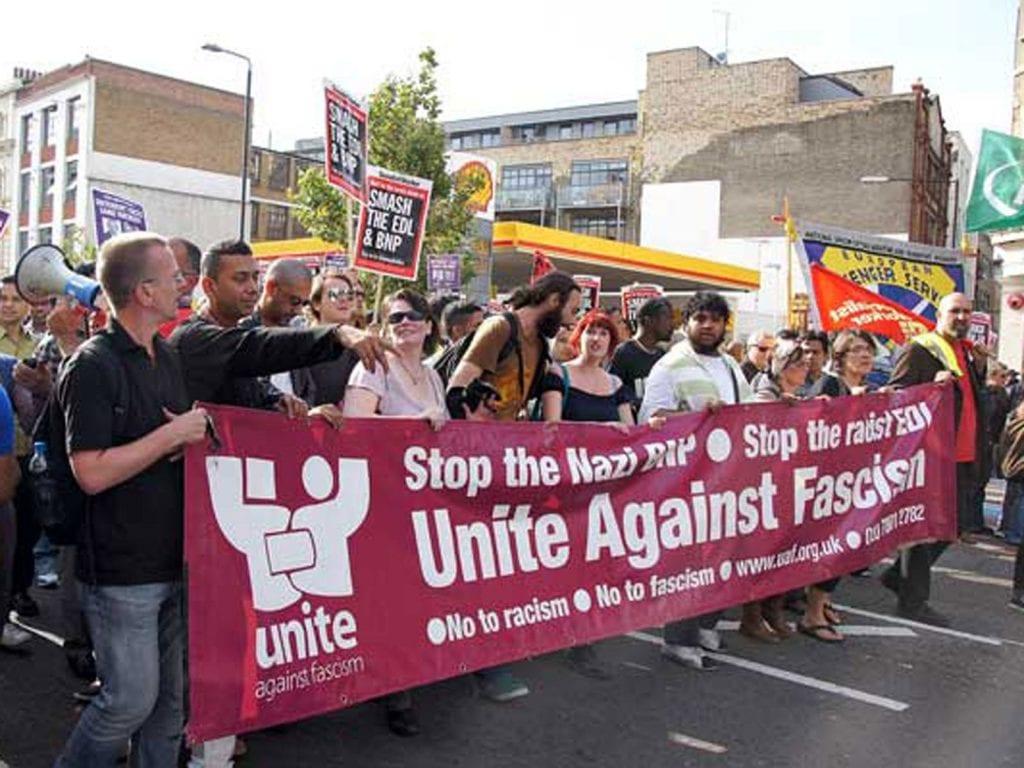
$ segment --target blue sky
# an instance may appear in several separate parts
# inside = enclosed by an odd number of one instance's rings
[[[47,69],[80,60],[85,54],[233,90],[245,88],[242,63],[198,50],[207,40],[247,53],[254,60],[255,142],[281,148],[322,131],[321,80],[328,76],[358,96],[369,92],[388,72],[407,73],[415,68],[417,51],[430,44],[437,50],[441,65],[440,85],[448,119],[635,97],[643,83],[646,52],[699,44],[713,53],[723,48],[725,19],[714,10],[728,11],[731,61],[787,56],[811,73],[893,64],[895,89],[904,93],[918,77],[941,99],[948,129],[961,131],[975,152],[982,127],[1008,131],[1012,98],[1013,46],[1017,3],[1010,0],[863,0],[851,2],[633,0],[629,2],[563,2],[528,0],[497,4],[411,0],[380,2],[293,2],[263,6],[255,3],[182,1],[160,5],[92,0],[88,3],[57,1],[46,12],[60,24],[41,24],[36,7],[20,2],[5,10],[7,37],[0,51],[0,71],[6,75],[16,65]]]

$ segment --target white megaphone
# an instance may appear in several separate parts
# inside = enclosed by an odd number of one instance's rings
[[[29,303],[40,303],[55,297],[67,295],[72,297],[81,305],[91,308],[96,308],[96,300],[101,290],[99,283],[85,276],[77,274],[66,261],[63,251],[57,246],[50,244],[40,244],[29,249],[19,258],[15,272],[15,282],[18,293]]]

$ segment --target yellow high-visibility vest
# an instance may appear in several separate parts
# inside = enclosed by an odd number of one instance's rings
[[[952,346],[946,338],[937,332],[932,331],[914,337],[912,341],[923,347],[945,367],[959,377],[964,376],[964,372],[961,368],[956,354]]]

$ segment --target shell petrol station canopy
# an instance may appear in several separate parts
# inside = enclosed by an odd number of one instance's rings
[[[549,258],[556,268],[571,273],[600,275],[602,293],[618,292],[622,287],[637,282],[656,282],[668,293],[685,292],[711,288],[735,291],[758,290],[760,283],[759,273],[754,270],[661,250],[519,222],[497,222],[494,226],[492,240],[493,265],[492,280],[499,294],[530,281],[533,254],[539,251]]]
[[[596,275],[602,277],[602,292],[617,292],[624,286],[637,282],[657,282],[667,293],[686,292],[709,288],[734,291],[757,290],[760,283],[758,271],[700,258],[518,222],[496,222],[493,229],[492,244],[493,263],[492,283],[499,294],[529,282],[534,253],[540,251],[550,259],[557,268],[570,273]],[[316,238],[302,238],[293,240],[257,242],[252,245],[256,259],[299,258],[316,265],[328,254],[343,253],[345,249]]]

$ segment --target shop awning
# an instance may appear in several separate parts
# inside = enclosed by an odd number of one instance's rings
[[[757,290],[761,284],[758,271],[696,257],[519,222],[496,222],[492,237],[494,260],[492,280],[499,293],[529,282],[534,252],[540,251],[551,260],[558,269],[574,274],[592,274],[602,277],[602,292],[618,292],[622,286],[638,282],[655,282],[669,292],[681,292],[712,288],[721,290],[744,291]]]
[[[280,258],[315,259],[320,259],[327,255],[344,253],[345,248],[329,243],[318,238],[311,237],[286,240],[264,241],[252,243],[252,248],[256,258],[262,260],[271,260]]]

